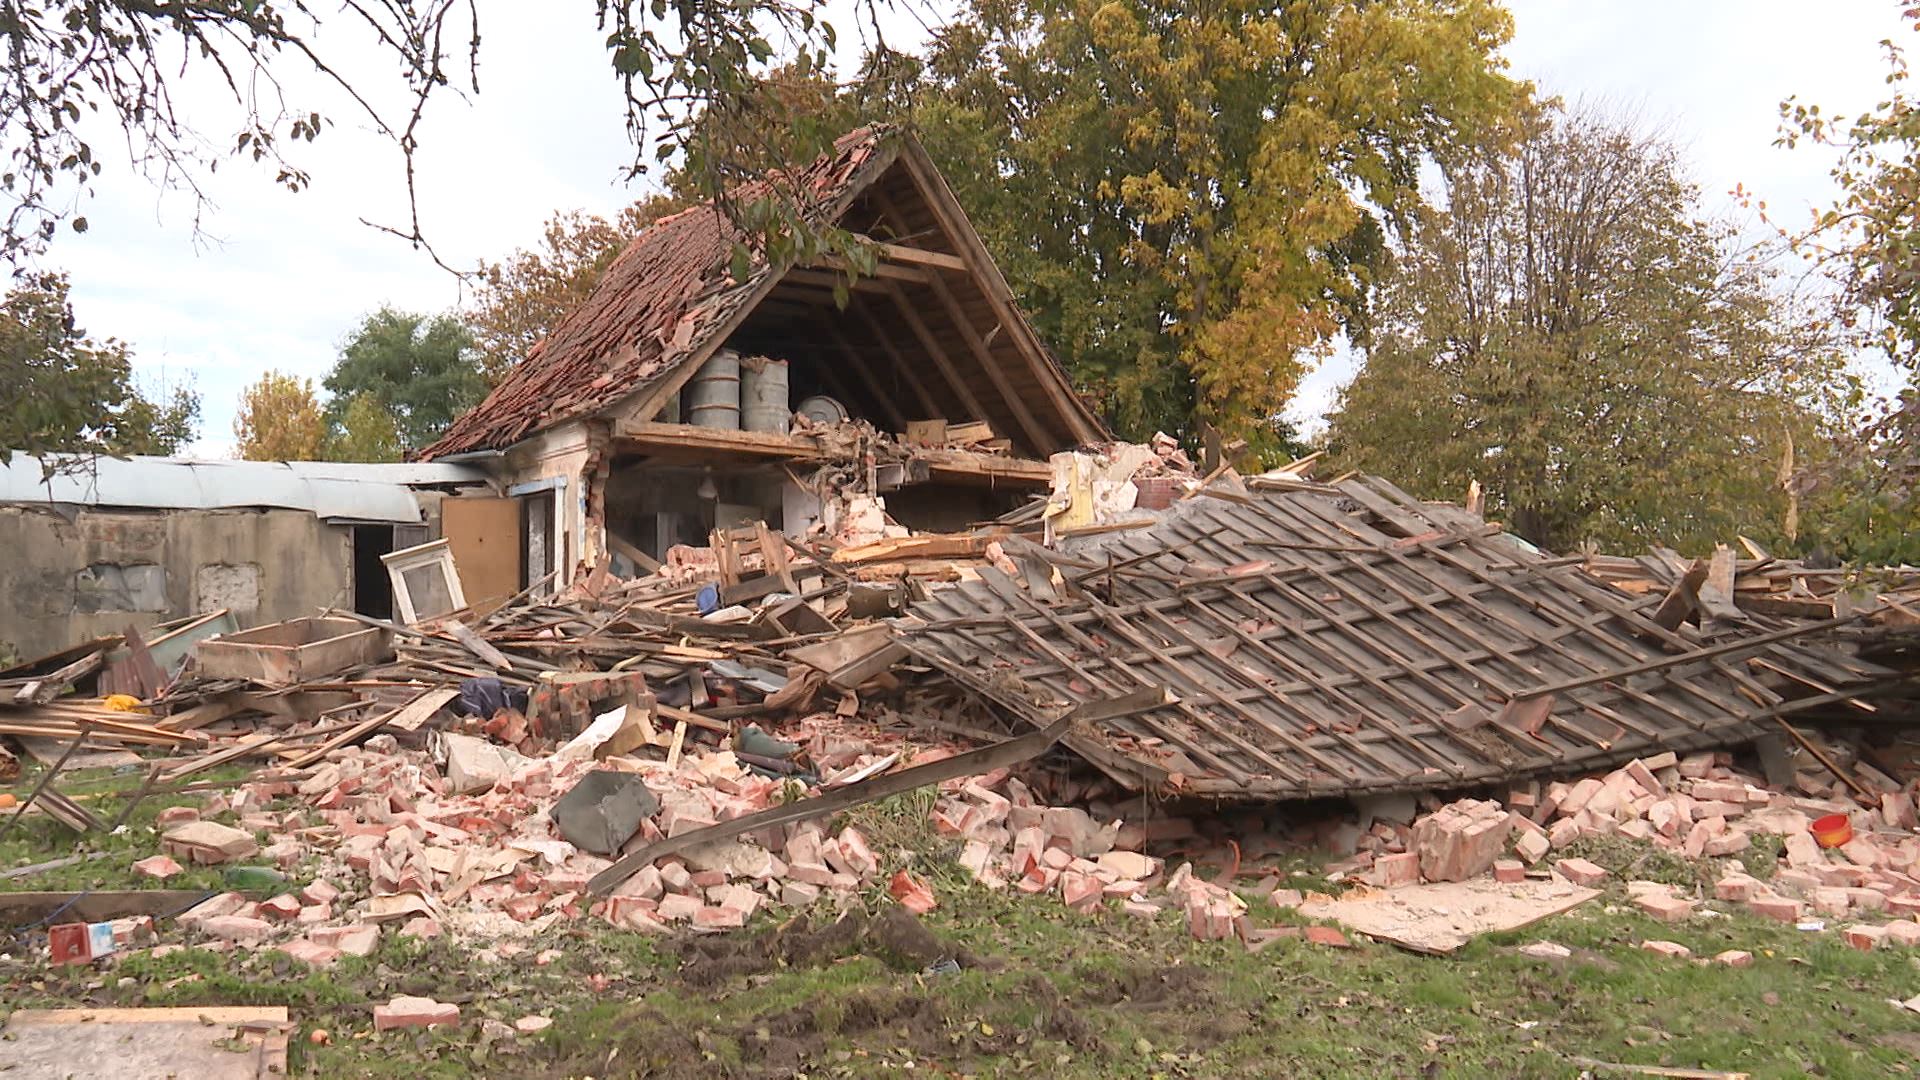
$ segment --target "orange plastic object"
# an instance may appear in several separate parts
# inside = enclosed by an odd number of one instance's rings
[[[83,964],[91,961],[91,953],[88,940],[88,925],[84,923],[53,925],[49,930],[50,959],[53,964]]]
[[[1824,816],[1813,821],[1809,829],[1819,845],[1825,848],[1836,848],[1845,844],[1853,838],[1853,830],[1849,815],[1837,813]]]

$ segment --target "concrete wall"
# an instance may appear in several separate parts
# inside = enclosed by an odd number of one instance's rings
[[[0,643],[11,643],[24,659],[46,654],[86,639],[228,606],[244,627],[315,613],[325,606],[352,607],[351,527],[329,525],[307,512],[292,510],[233,510],[117,511],[81,509],[72,521],[50,509],[0,505]]]

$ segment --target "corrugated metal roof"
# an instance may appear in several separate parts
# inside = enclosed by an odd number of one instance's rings
[[[214,461],[201,462],[155,457],[70,459],[61,472],[46,480],[41,459],[16,453],[8,463],[0,463],[0,503],[52,503],[164,509],[203,509],[265,507],[305,510],[322,517],[416,524],[423,519],[411,486],[487,482],[487,473],[473,467],[436,463],[353,463]]]

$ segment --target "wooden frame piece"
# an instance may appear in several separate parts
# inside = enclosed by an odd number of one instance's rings
[[[425,618],[440,617],[462,609],[466,602],[449,543],[445,538],[380,556],[389,574],[397,610],[403,624],[414,624]],[[419,606],[429,598],[425,596],[415,597],[406,576],[421,569],[437,575],[450,605],[443,611],[432,611],[422,614]]]

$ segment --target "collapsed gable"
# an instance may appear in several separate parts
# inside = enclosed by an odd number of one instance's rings
[[[1037,456],[1106,436],[1103,424],[1073,393],[1064,373],[1015,306],[1009,289],[922,148],[908,136],[883,129],[862,129],[838,140],[834,151],[799,174],[831,221],[877,242],[879,272],[855,282],[843,308],[834,293],[841,274],[832,266],[778,268],[757,261],[745,282],[734,281],[730,264],[738,233],[720,210],[707,204],[661,220],[630,242],[589,296],[481,404],[458,419],[425,457],[504,447],[566,420],[589,417],[631,422],[649,421],[710,355],[722,347],[788,360],[793,402],[819,393],[838,399],[855,416],[899,432],[913,419],[985,420],[1021,454]]]

